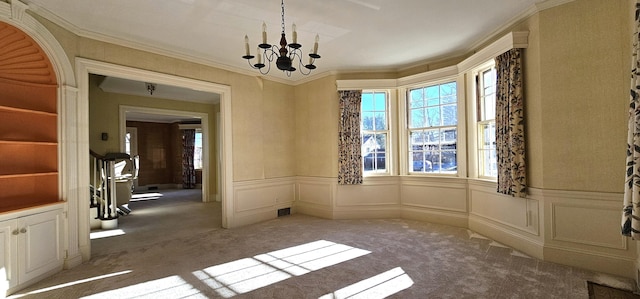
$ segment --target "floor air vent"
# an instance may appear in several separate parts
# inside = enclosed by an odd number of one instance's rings
[[[290,215],[291,211],[290,212],[291,208],[284,208],[282,209],[278,209],[278,217]]]

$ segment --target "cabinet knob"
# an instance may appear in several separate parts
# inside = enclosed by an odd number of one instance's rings
[[[12,231],[13,236],[14,235],[18,235],[19,234],[19,230],[17,229],[16,229]]]
[[[27,229],[26,228],[22,228],[21,230],[20,228],[20,233],[26,233],[27,231]]]

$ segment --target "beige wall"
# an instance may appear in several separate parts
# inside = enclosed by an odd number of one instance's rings
[[[121,46],[76,36],[43,18],[36,16],[58,40],[67,54],[71,62],[75,64],[75,58],[80,57],[143,69],[231,86],[232,95],[233,157],[234,181],[241,181],[295,175],[294,143],[293,108],[293,87],[200,64],[150,53]],[[110,117],[92,115],[90,123],[99,122],[102,130],[117,132],[117,122]],[[118,149],[115,145],[108,143],[102,146],[104,150]],[[210,127],[215,128],[215,117],[210,117]],[[152,107],[151,103],[139,103],[145,107]],[[177,108],[169,103],[163,106]],[[283,115],[288,115],[290,119],[286,119]],[[211,186],[217,186],[212,180]],[[214,158],[210,163],[215,163]],[[212,164],[210,169],[215,169]]]
[[[337,158],[338,148],[338,130],[339,108],[338,95],[334,76],[328,76],[321,79],[300,85],[295,87],[295,135],[296,152],[297,156],[296,174],[301,176],[322,177],[337,177],[338,162]]]
[[[529,31],[529,48],[525,50],[526,133],[529,185],[536,188],[609,192],[621,192],[624,175],[622,171],[626,146],[626,118],[627,112],[630,57],[629,1],[579,0],[543,11],[508,29]],[[338,107],[334,77],[332,76],[296,87],[297,146],[298,160],[297,174],[305,176],[337,177],[337,161],[336,156]],[[339,79],[355,79],[388,78],[390,74],[365,74],[342,74]],[[460,59],[451,59],[451,65],[455,65]],[[412,75],[406,71],[402,75]],[[434,69],[435,65],[426,68]]]
[[[525,54],[525,71],[527,100],[526,113],[530,186],[537,188],[613,192],[620,192],[625,149],[627,92],[630,49],[629,1],[578,0],[540,12],[514,27],[530,31],[529,46]],[[215,68],[79,37],[41,19],[64,47],[72,61],[77,56],[229,85],[232,89],[234,181],[238,181],[297,175],[306,176],[335,177],[337,173],[337,119],[338,109],[335,76],[329,76],[293,87]],[[360,74],[346,78],[366,76],[371,79],[371,74]],[[403,76],[414,70],[422,70],[417,67],[403,72]]]
[[[540,13],[539,29],[540,57],[540,90],[543,162],[543,183],[545,189],[621,192],[623,188],[627,128],[626,120],[629,97],[630,41],[628,1],[578,0]]]

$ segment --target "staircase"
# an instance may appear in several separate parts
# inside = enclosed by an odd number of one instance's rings
[[[137,178],[139,161],[139,156],[130,157],[127,153],[110,153],[103,156],[91,151],[90,154],[92,161],[92,166],[90,186],[91,229],[114,229],[118,227],[118,216],[130,214],[131,210],[126,206],[131,198],[133,180]]]

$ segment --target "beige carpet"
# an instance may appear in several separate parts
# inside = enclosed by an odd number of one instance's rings
[[[328,220],[297,214],[237,229],[220,229],[220,207],[218,203],[200,203],[198,193],[180,191],[164,191],[160,198],[130,203],[133,213],[120,219],[120,228],[127,234],[92,241],[93,259],[71,270],[66,270],[17,293],[13,298],[303,298],[588,298],[587,281],[624,288],[633,288],[631,280],[532,259],[465,229],[422,222],[397,219],[371,220]]]

